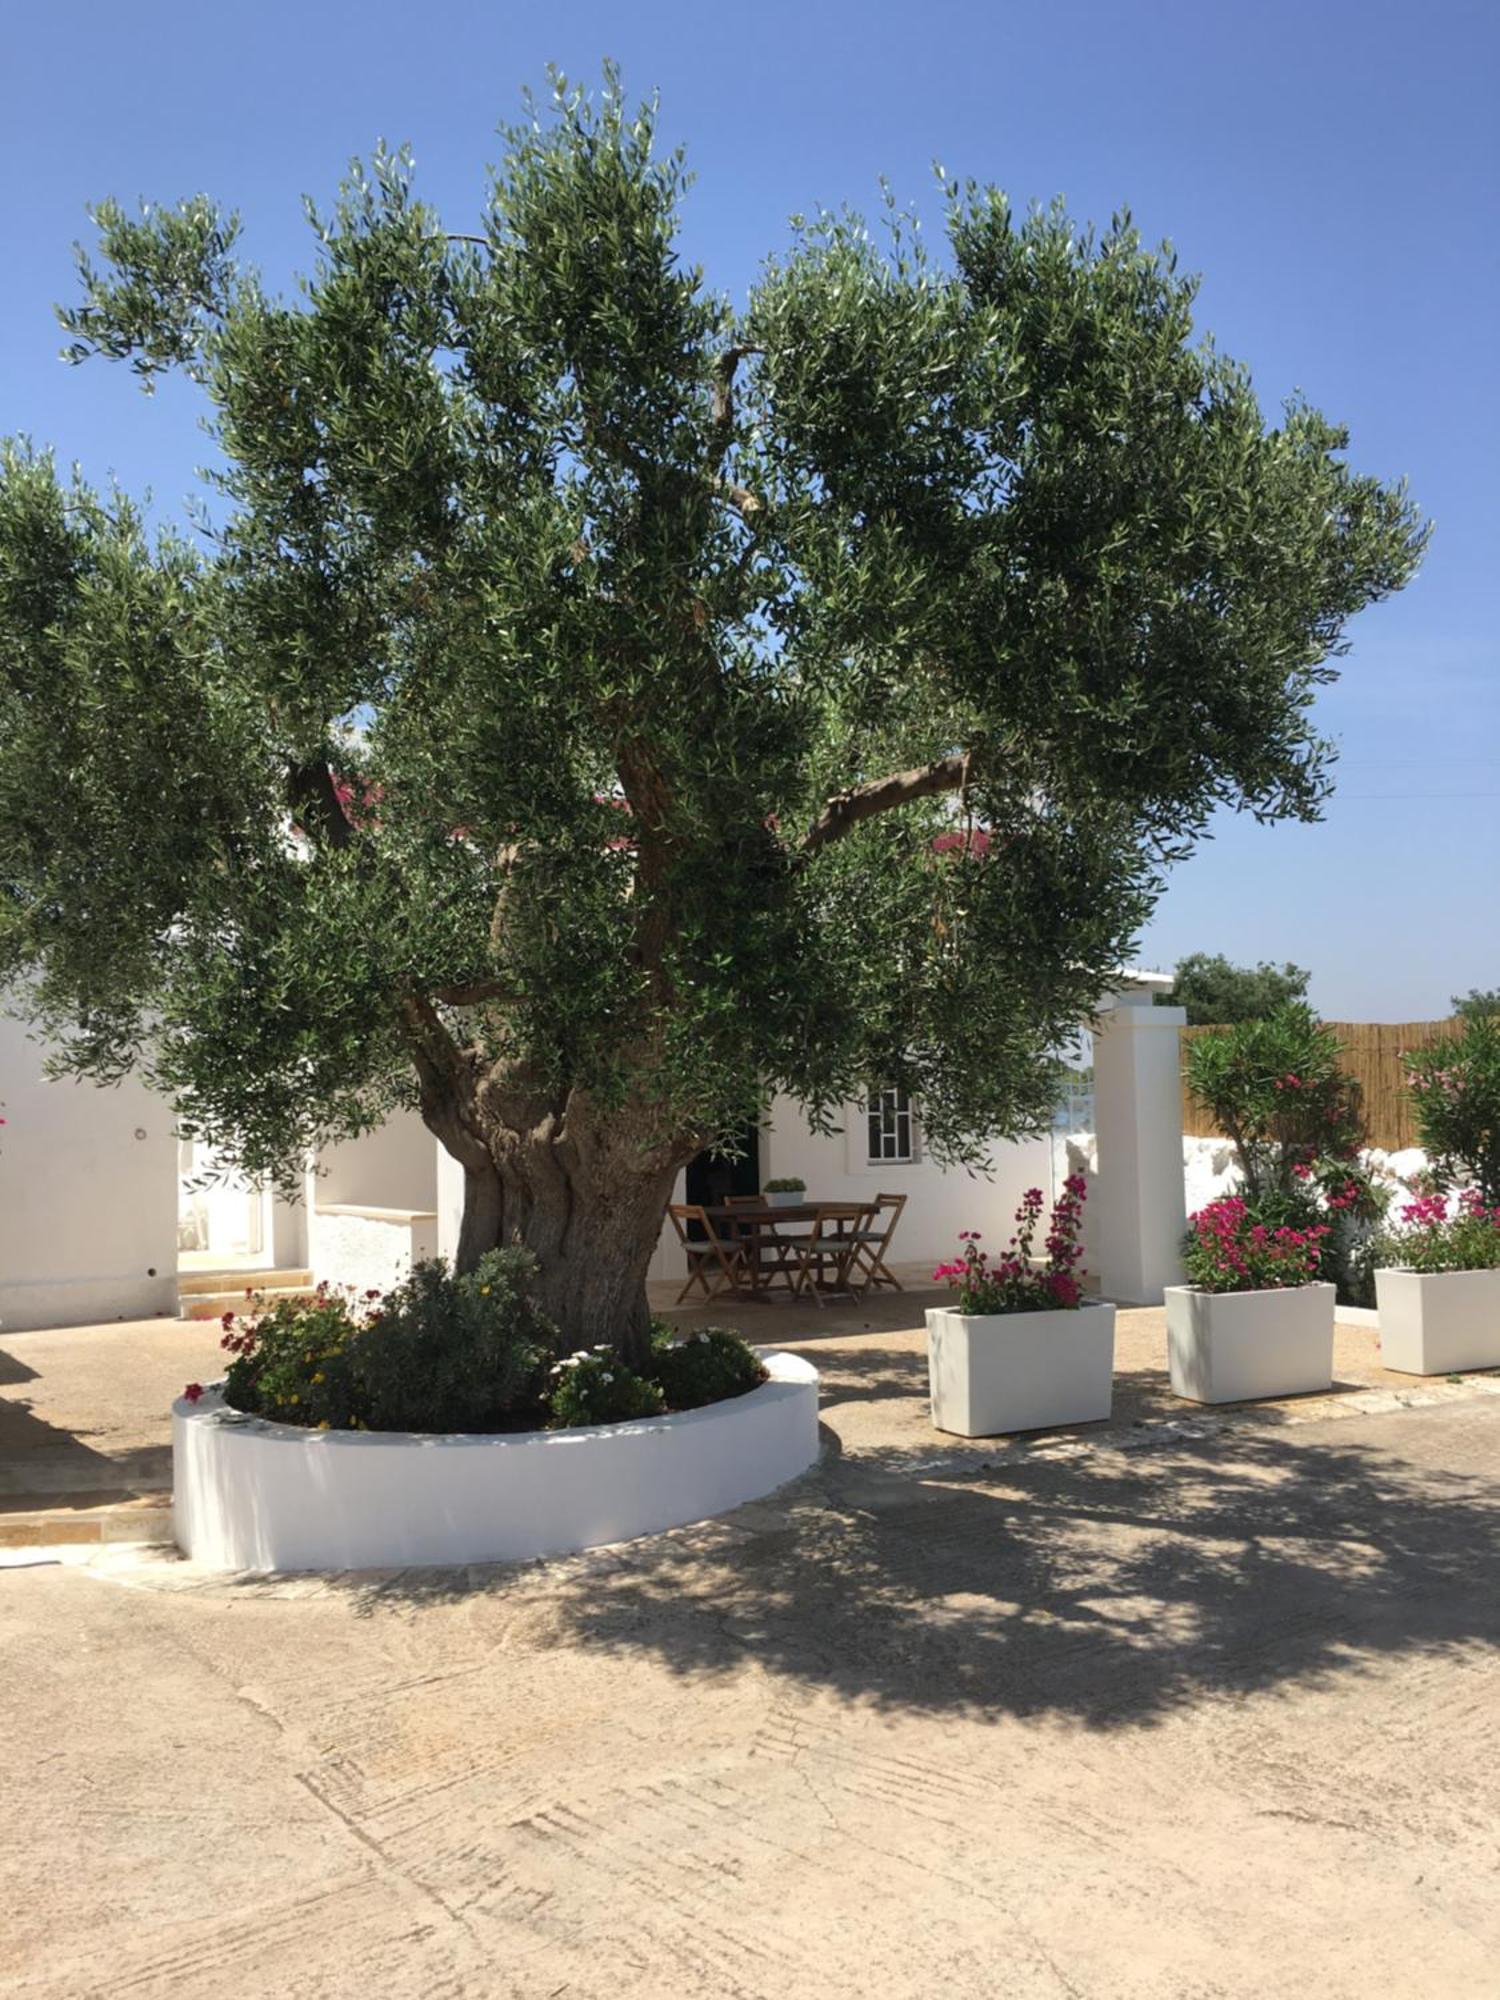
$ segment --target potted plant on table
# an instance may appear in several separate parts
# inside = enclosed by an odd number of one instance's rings
[[[806,1198],[806,1182],[797,1177],[785,1177],[766,1180],[762,1192],[768,1205],[772,1207],[794,1207],[802,1204]]]
[[[1500,1366],[1500,1206],[1487,1204],[1480,1188],[1467,1188],[1452,1202],[1440,1192],[1421,1196],[1402,1208],[1400,1226],[1380,1236],[1376,1283],[1382,1365],[1398,1372],[1427,1375]]]
[[[1079,1233],[1087,1183],[1070,1175],[1054,1208],[1043,1262],[1033,1258],[1033,1245],[1045,1201],[1040,1189],[1029,1190],[1017,1212],[1017,1228],[1003,1256],[992,1264],[977,1232],[963,1232],[963,1257],[938,1267],[933,1276],[957,1291],[957,1306],[929,1310],[926,1315],[932,1416],[937,1429],[975,1438],[1108,1419],[1112,1403],[1115,1307],[1083,1299]]]
[[[1326,1224],[1299,1228],[1262,1222],[1240,1196],[1229,1196],[1211,1203],[1192,1217],[1183,1256],[1189,1283],[1165,1289],[1171,1387],[1177,1395],[1200,1403],[1220,1403],[1328,1390],[1332,1381],[1335,1285],[1318,1280]]]

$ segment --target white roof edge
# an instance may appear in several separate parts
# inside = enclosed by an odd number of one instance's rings
[[[1115,975],[1119,982],[1116,991],[1145,990],[1155,992],[1169,992],[1175,985],[1175,971],[1163,971],[1134,966],[1124,966],[1117,968]]]

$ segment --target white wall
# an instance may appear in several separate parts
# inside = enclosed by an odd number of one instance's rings
[[[1098,1173],[1089,1195],[1096,1206],[1099,1281],[1105,1297],[1122,1303],[1160,1304],[1165,1287],[1182,1282],[1181,1242],[1187,1225],[1183,1175],[1179,1034],[1186,1018],[1183,1008],[1155,1005],[1135,995],[1123,995],[1101,1010],[1093,1030],[1095,1135]]]
[[[1051,1142],[1046,1137],[996,1145],[990,1157],[990,1177],[963,1168],[945,1169],[927,1157],[908,1164],[867,1162],[866,1119],[859,1104],[847,1106],[836,1134],[821,1136],[811,1132],[802,1113],[790,1099],[777,1097],[760,1141],[760,1179],[802,1177],[811,1199],[872,1202],[879,1192],[907,1193],[908,1200],[889,1253],[894,1263],[931,1265],[958,1254],[958,1231],[978,1228],[992,1252],[1005,1244],[1014,1227],[1014,1213],[1026,1189],[1036,1186],[1052,1197]],[[681,1277],[684,1261],[669,1220],[649,1271],[651,1279]],[[673,1199],[684,1199],[681,1182]]]
[[[42,1075],[43,1052],[19,1021],[0,1019],[0,1166],[0,1324],[11,1330],[145,1317],[177,1311],[177,1145],[174,1119],[169,1104],[133,1081],[108,1090],[73,1081],[47,1082]]]
[[[1002,1249],[1013,1231],[1015,1211],[1028,1188],[1040,1187],[1051,1202],[1051,1144],[1046,1137],[996,1144],[988,1158],[989,1175],[963,1168],[946,1168],[921,1155],[920,1136],[916,1162],[869,1164],[866,1115],[859,1103],[846,1106],[839,1133],[823,1136],[812,1133],[794,1102],[780,1097],[773,1103],[768,1130],[762,1133],[761,1178],[801,1177],[813,1199],[873,1201],[879,1192],[907,1193],[908,1199],[889,1253],[891,1262],[931,1265],[959,1255],[958,1231],[978,1229],[991,1256]]]
[[[438,1143],[416,1111],[395,1111],[374,1131],[321,1152],[314,1186],[316,1206],[351,1206],[431,1212],[437,1208]]]
[[[438,1254],[439,1145],[415,1111],[396,1111],[377,1130],[325,1150],[318,1159],[318,1172],[308,1177],[307,1258],[315,1279],[386,1291],[406,1274],[412,1262]]]

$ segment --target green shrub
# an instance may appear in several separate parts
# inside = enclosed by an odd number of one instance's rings
[[[481,1432],[536,1427],[542,1422],[549,1369],[560,1347],[558,1332],[534,1305],[529,1292],[536,1261],[524,1250],[509,1248],[487,1253],[472,1272],[456,1277],[441,1261],[419,1263],[403,1283],[385,1295],[350,1351],[361,1416],[370,1429],[439,1432]]]
[[[1478,1013],[1466,1019],[1460,1031],[1408,1054],[1405,1059],[1408,1088],[1413,1101],[1419,1137],[1439,1189],[1461,1184],[1475,1187],[1486,1207],[1500,1206],[1500,1016]]]
[[[798,1177],[782,1177],[769,1179],[764,1183],[762,1192],[766,1194],[785,1192],[806,1192],[806,1182]]]
[[[663,1322],[655,1323],[650,1374],[662,1389],[667,1408],[686,1411],[749,1392],[769,1378],[764,1364],[738,1332],[720,1328],[702,1329],[678,1338]]]
[[[270,1312],[227,1325],[224,1344],[236,1356],[226,1375],[225,1394],[230,1406],[281,1421],[318,1427],[435,1432],[480,1432],[535,1427],[544,1422],[548,1372],[559,1345],[555,1330],[533,1305],[528,1290],[535,1262],[525,1251],[510,1249],[489,1253],[472,1272],[457,1277],[440,1261],[418,1264],[404,1282],[383,1296],[321,1288],[313,1302],[279,1302]]]
[[[603,1345],[566,1356],[553,1366],[549,1403],[551,1424],[555,1429],[614,1423],[664,1414],[667,1402],[660,1384],[629,1369],[610,1346]]]
[[[232,1357],[225,1379],[225,1400],[236,1410],[303,1427],[444,1433],[476,1433],[614,1423],[698,1407],[745,1393],[767,1379],[765,1367],[743,1339],[727,1329],[707,1329],[678,1340],[664,1322],[655,1323],[650,1371],[635,1374],[606,1346],[559,1357],[560,1338],[529,1296],[535,1263],[527,1251],[510,1249],[489,1253],[472,1273],[457,1277],[440,1261],[420,1264],[387,1295],[322,1285],[313,1299],[279,1302],[267,1311],[225,1316],[223,1345]]]

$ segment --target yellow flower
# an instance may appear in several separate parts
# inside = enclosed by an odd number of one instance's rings
[[[480,1288],[480,1296],[489,1296],[491,1288],[488,1284]]]
[[[330,1428],[330,1424],[328,1419],[324,1419],[319,1421],[317,1428],[321,1430]]]
[[[322,1384],[325,1379],[325,1374],[320,1370],[313,1375],[312,1380],[314,1384]]]

